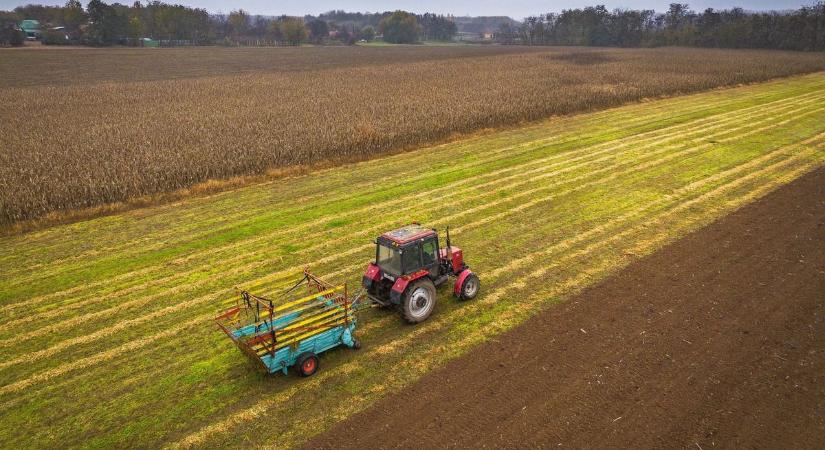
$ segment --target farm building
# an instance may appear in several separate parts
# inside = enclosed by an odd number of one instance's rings
[[[26,39],[31,40],[35,40],[39,38],[41,34],[40,25],[39,21],[30,19],[26,19],[28,20],[23,20],[20,24],[20,29],[25,33]]]

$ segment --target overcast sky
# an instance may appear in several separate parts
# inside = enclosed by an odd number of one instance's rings
[[[294,1],[262,0],[165,0],[166,3],[176,3],[204,8],[211,12],[228,12],[235,9],[242,8],[253,14],[274,15],[284,14],[302,16],[306,14],[316,14],[335,9],[350,11],[371,12],[401,9],[418,13],[431,12],[446,14],[479,16],[486,15],[506,15],[520,20],[528,15],[547,12],[557,12],[563,9],[587,6],[603,3],[610,9],[616,8],[649,9],[664,11],[670,3],[677,0],[617,0],[613,1],[597,0],[556,0],[552,1],[522,0],[495,1],[491,0],[467,0],[449,1],[427,0],[420,1],[402,0],[318,0]],[[708,7],[720,9],[736,6],[751,10],[792,9],[811,4],[816,0],[699,0],[693,1],[681,0],[688,3],[693,10],[702,10]],[[0,9],[9,10],[22,4],[32,3],[47,4],[63,4],[66,0],[0,0]],[[124,4],[131,4],[134,0],[118,0]],[[113,4],[116,0],[103,0]],[[85,5],[88,0],[81,0]]]

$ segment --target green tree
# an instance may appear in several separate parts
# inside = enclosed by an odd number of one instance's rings
[[[63,20],[63,8],[59,6],[50,6],[35,4],[26,4],[28,5],[18,7],[14,9],[14,12],[23,19],[31,19],[38,20],[42,26],[56,26]]]
[[[73,32],[78,31],[80,27],[86,20],[86,15],[79,0],[68,0],[64,8],[63,15],[63,24],[67,30]]]
[[[280,24],[278,20],[274,20],[269,22],[267,26],[267,30],[266,34],[268,38],[273,40],[279,42],[283,40],[283,36],[281,30]]]
[[[383,35],[384,41],[392,43],[413,43],[419,40],[421,29],[415,16],[408,12],[398,10],[382,20],[379,25],[379,30]]]
[[[303,20],[298,18],[287,17],[280,20],[279,23],[280,32],[283,40],[290,45],[296,46],[307,40],[307,31]]]
[[[360,34],[361,38],[367,41],[372,41],[375,37],[375,33],[376,35],[375,29],[371,26],[367,26],[363,28],[362,27]]]
[[[307,23],[307,27],[309,28],[309,36],[312,41],[317,44],[321,43],[328,37],[329,33],[329,27],[327,22],[319,19],[315,19]]]
[[[134,16],[129,19],[128,32],[128,36],[133,39],[138,39],[142,37],[144,33],[144,27],[140,17]]]
[[[249,14],[241,8],[239,10],[231,12],[229,16],[229,24],[232,31],[232,34],[236,37],[243,35],[245,35],[249,27]]]
[[[457,32],[457,26],[451,19],[444,16],[431,13],[426,13],[418,17],[418,19],[423,31],[424,39],[429,40],[448,41],[453,39]]]
[[[25,37],[22,31],[18,28],[18,24],[21,20],[19,15],[12,12],[0,11],[0,47],[5,46],[23,46],[25,39]]]
[[[87,33],[86,39],[88,44],[95,45],[110,45],[116,42],[118,38],[127,34],[127,30],[128,18],[120,15],[116,9],[100,0],[90,0],[87,6],[87,10],[90,24]],[[124,8],[122,5],[116,5]]]

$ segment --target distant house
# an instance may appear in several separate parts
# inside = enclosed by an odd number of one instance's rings
[[[41,34],[40,23],[36,20],[29,19],[23,20],[20,24],[20,28],[24,33],[27,40],[38,40]]]

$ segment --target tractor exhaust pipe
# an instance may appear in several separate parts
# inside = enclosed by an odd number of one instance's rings
[[[450,237],[449,226],[447,226],[446,229],[446,243],[447,255],[448,261],[452,261],[452,256],[451,241]]]

